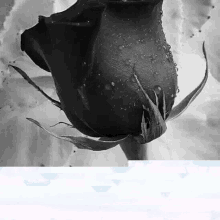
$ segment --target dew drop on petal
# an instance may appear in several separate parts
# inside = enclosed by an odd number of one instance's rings
[[[120,47],[119,45],[119,50],[121,50],[125,47],[122,45]]]
[[[130,78],[131,82],[136,83],[136,78],[132,75]]]
[[[132,66],[132,60],[129,59],[125,61],[125,64],[131,66]]]
[[[157,86],[154,87],[154,90],[156,94],[159,94],[162,90],[162,88],[161,87],[157,85]]]
[[[160,45],[159,44],[157,48],[159,52],[160,51],[162,50],[162,46]]]
[[[111,86],[112,85],[106,84],[105,87],[106,90],[111,90],[112,89]]]
[[[149,57],[151,62],[154,63],[156,59],[157,56],[155,55],[150,55]]]

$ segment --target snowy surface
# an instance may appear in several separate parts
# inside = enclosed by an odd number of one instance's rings
[[[219,171],[220,164],[213,167],[207,172],[207,167],[195,165],[192,161],[187,163],[178,161],[170,162],[157,161],[149,163],[130,163],[130,167],[122,172],[121,168],[78,168],[72,171],[63,167],[60,173],[54,173],[55,168],[2,168],[0,172],[0,180],[1,192],[0,201],[1,219],[74,219],[76,216],[82,219],[92,218],[97,219],[103,219],[122,218],[131,219],[139,217],[143,219],[185,219],[186,217],[190,219],[220,219],[220,207],[219,209],[220,195],[219,185],[220,183]],[[157,168],[161,168],[159,172],[154,172]],[[174,171],[173,167],[179,167]],[[182,177],[183,172],[187,175]]]

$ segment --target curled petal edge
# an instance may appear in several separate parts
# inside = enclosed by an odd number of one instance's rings
[[[52,132],[48,130],[37,121],[31,118],[25,118],[30,121],[51,135],[61,140],[63,140],[69,142],[73,144],[79,149],[83,149],[95,151],[100,151],[107,150],[114,147],[124,141],[129,136],[118,137],[113,139],[107,138],[100,138],[99,140],[91,139],[93,138],[83,137],[65,136],[59,136]]]
[[[170,113],[169,118],[168,116],[167,121],[172,120],[180,116],[189,106],[201,92],[203,89],[207,81],[208,77],[208,64],[207,57],[205,49],[205,42],[203,42],[203,52],[206,62],[206,68],[205,75],[202,81],[199,85],[198,87],[197,87],[188,95],[176,106],[174,107]]]

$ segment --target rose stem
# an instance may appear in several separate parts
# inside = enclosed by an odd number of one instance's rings
[[[120,144],[120,146],[128,160],[147,160],[147,144],[139,144],[131,137],[128,138]]]

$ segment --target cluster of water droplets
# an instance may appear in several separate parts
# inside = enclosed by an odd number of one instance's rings
[[[149,59],[152,64],[156,62],[157,58],[157,55],[155,54],[151,54],[150,56],[149,54]]]
[[[158,96],[161,92],[162,90],[162,88],[160,86],[157,85],[153,87],[155,88],[153,89]]]
[[[163,45],[163,50],[164,48],[166,58],[168,62],[172,63],[173,61],[173,57],[171,51],[171,47],[168,43],[167,46]]]

